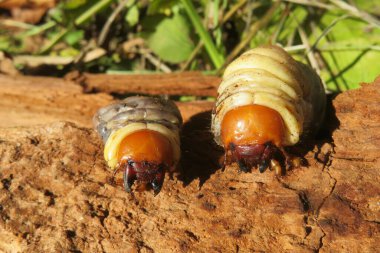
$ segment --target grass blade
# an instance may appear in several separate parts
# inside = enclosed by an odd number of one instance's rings
[[[201,39],[202,40],[209,55],[213,63],[216,68],[220,68],[223,65],[224,59],[223,55],[219,52],[218,51],[210,35],[206,30],[203,25],[199,16],[196,11],[194,6],[191,1],[187,0],[181,0],[189,17]]]

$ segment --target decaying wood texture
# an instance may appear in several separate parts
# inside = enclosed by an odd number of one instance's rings
[[[208,75],[204,75],[198,72],[183,72],[185,73],[165,74],[145,74],[117,75],[95,74],[84,74],[78,79],[85,88],[86,91],[96,91],[110,93],[117,93],[117,94],[129,92],[129,93],[150,94],[162,94],[163,90],[167,95],[184,95],[207,96],[216,96],[216,90],[220,82],[220,78]]]
[[[103,93],[87,94],[79,84],[74,82],[57,78],[27,77],[19,76],[13,77],[0,75],[0,127],[18,126],[27,125],[41,124],[60,121],[70,121],[75,123],[80,126],[88,127],[92,127],[92,117],[99,108],[115,101],[109,94]],[[185,120],[192,115],[205,110],[212,110],[213,102],[204,102],[181,103],[177,103]],[[125,90],[125,93],[131,93],[135,91],[134,90]]]
[[[133,196],[123,191],[122,187],[111,183],[111,173],[103,160],[101,140],[90,127],[92,114],[98,107],[114,100],[110,95],[103,93],[83,93],[82,87],[75,83],[58,79],[21,77],[13,78],[0,76],[0,108],[1,116],[0,147],[0,251],[13,252],[262,252],[376,252],[380,246],[380,124],[380,78],[376,83],[338,95],[333,102],[332,115],[338,118],[329,123],[332,139],[320,139],[308,147],[300,147],[310,166],[289,171],[286,176],[278,178],[271,172],[238,173],[236,166],[229,166],[223,172],[218,163],[221,153],[213,141],[209,130],[211,103],[181,104],[181,112],[186,113],[182,136],[182,159],[178,173],[171,178],[167,176],[161,193],[155,198],[151,192],[138,192]]]

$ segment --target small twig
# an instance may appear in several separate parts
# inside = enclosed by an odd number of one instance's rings
[[[242,40],[233,50],[227,58],[225,62],[222,67],[218,70],[218,74],[220,74],[227,65],[246,47],[261,28],[267,25],[270,21],[274,13],[277,9],[280,4],[280,2],[276,2],[276,3],[272,5],[268,11],[266,12],[264,16],[257,21],[251,26],[248,34]]]
[[[285,9],[282,14],[281,19],[278,25],[278,27],[275,32],[271,40],[271,43],[274,44],[276,43],[278,37],[284,26],[286,20],[289,15],[290,7],[291,9],[291,4],[286,4]]]
[[[120,1],[117,7],[112,13],[109,17],[104,25],[98,38],[98,43],[97,41],[98,46],[101,46],[104,42],[109,32],[109,30],[112,24],[116,18],[123,9],[127,4],[129,0],[123,0],[121,1]]]
[[[324,38],[332,29],[338,22],[350,16],[346,14],[334,20],[333,21],[321,34],[316,40],[311,47],[310,50],[314,50],[322,38]]]
[[[335,8],[334,6],[327,4],[319,2],[321,1],[315,0],[276,0],[279,1],[284,1],[292,3],[304,5],[326,9],[330,10]]]
[[[240,1],[231,7],[228,12],[224,15],[221,23],[223,24],[224,23],[228,21],[239,9],[243,7],[243,5],[248,1],[246,0],[240,0]]]
[[[286,46],[289,47],[292,45],[293,45],[294,40],[296,33],[296,29],[294,29],[288,37],[287,39],[287,43]]]
[[[356,45],[350,45],[352,44],[335,46],[331,43],[330,44],[323,46],[319,48],[319,51],[352,51],[356,50],[358,51],[369,50],[380,51],[380,46],[378,45],[362,45],[364,46]]]
[[[13,60],[14,64],[26,65],[30,67],[36,67],[42,65],[67,65],[72,63],[74,59],[73,57],[52,56],[35,56],[23,55],[19,55],[14,57],[13,56]]]
[[[171,73],[172,71],[168,66],[164,64],[161,60],[156,58],[155,56],[151,54],[151,50],[146,48],[144,39],[139,38],[135,38],[123,43],[123,49],[124,53],[130,53],[139,54],[142,56],[141,59],[141,64],[145,66],[146,62],[145,60],[147,60],[151,63],[157,68],[161,70],[162,72],[167,73]]]
[[[165,73],[171,73],[172,71],[168,66],[163,63],[158,59],[152,55],[149,51],[150,50],[143,49],[139,49],[139,53],[143,55],[143,58],[145,58],[150,62],[157,68],[161,70]]]
[[[191,63],[195,58],[199,52],[203,47],[203,45],[204,45],[202,41],[199,41],[199,42],[196,47],[192,52],[189,58],[186,62],[181,68],[180,71],[185,71]]]
[[[23,37],[27,37],[36,35],[57,25],[58,24],[54,21],[50,21],[42,25],[33,27],[33,28],[27,31],[24,32],[20,35],[21,39]]]
[[[74,24],[77,26],[81,25],[92,17],[98,12],[102,9],[111,4],[113,0],[101,0],[97,1],[88,9],[75,19]]]
[[[37,27],[33,25],[32,25],[22,22],[10,19],[3,19],[5,20],[0,20],[0,26],[17,27],[15,28],[26,29],[34,29]]]
[[[306,49],[306,46],[303,44],[299,45],[297,45],[285,47],[284,50],[290,53],[291,52],[293,52],[302,51]]]
[[[354,45],[350,44],[344,45],[338,44],[337,46],[332,43],[322,46],[318,47],[317,49],[322,52],[327,51],[325,52],[332,51],[358,51],[369,50],[380,51],[380,46],[378,45]],[[297,45],[286,47],[283,49],[289,53],[294,52],[307,50],[307,47],[303,44],[299,45]]]
[[[307,36],[305,32],[301,26],[299,26],[298,31],[299,34],[302,42],[306,48],[307,49],[306,54],[308,58],[310,63],[313,68],[317,73],[320,77],[321,71],[321,70],[317,61],[314,55],[314,53],[315,52],[311,51],[311,47],[308,40]],[[327,90],[327,88],[326,83],[322,80],[323,85],[325,90]]]
[[[340,9],[348,11],[350,14],[363,20],[364,20],[370,24],[372,24],[378,27],[380,27],[380,20],[366,12],[362,11],[358,9],[354,6],[350,5],[347,3],[341,0],[330,0],[333,4],[340,8]]]
[[[251,6],[252,4],[252,0],[249,0],[246,5],[247,5],[246,9],[248,13],[245,23],[244,34],[248,32],[250,27],[251,27],[252,20],[252,16],[253,10]]]
[[[43,46],[39,53],[42,54],[43,54],[49,51],[50,50],[71,30],[69,29],[63,28],[60,32],[53,37],[45,46]]]
[[[26,65],[30,67],[37,67],[43,65],[66,65],[74,63],[76,63],[76,58],[71,56],[63,57],[65,56],[37,56],[23,55],[13,56],[13,61],[17,66],[17,64]],[[105,50],[100,48],[96,48],[96,49],[90,51],[83,56],[83,62],[89,62],[99,58],[105,54]]]

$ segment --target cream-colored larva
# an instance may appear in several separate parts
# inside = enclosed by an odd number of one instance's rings
[[[104,157],[109,167],[114,170],[123,170],[124,174],[124,182],[125,190],[129,192],[135,180],[144,183],[151,184],[156,195],[160,191],[166,171],[172,171],[176,166],[180,157],[180,142],[179,133],[182,123],[182,118],[176,105],[171,101],[165,99],[140,96],[133,96],[100,109],[94,117],[94,124],[95,128],[105,143],[104,152]]]
[[[242,170],[246,171],[250,167],[258,165],[261,172],[270,166],[272,158],[275,159],[282,147],[295,145],[305,136],[313,134],[319,127],[323,120],[326,103],[326,97],[323,85],[318,75],[308,66],[294,60],[288,53],[278,46],[266,46],[256,48],[246,52],[228,65],[224,73],[222,81],[218,89],[218,97],[212,117],[212,129],[217,143],[225,148],[227,152],[231,153],[232,157],[239,165]]]

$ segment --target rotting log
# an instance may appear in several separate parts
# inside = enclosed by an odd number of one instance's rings
[[[42,124],[60,121],[68,121],[76,123],[79,126],[92,127],[92,117],[99,108],[116,101],[111,95],[104,93],[85,93],[83,89],[78,83],[68,80],[58,78],[38,77],[11,76],[0,75],[0,127],[4,127],[28,125]],[[179,102],[177,103],[185,120],[193,115],[206,110],[211,110],[214,103],[206,101],[197,101],[186,103]],[[151,86],[152,93],[157,94],[158,90],[154,92]],[[132,89],[125,92],[132,93]],[[115,93],[111,90],[110,93]]]
[[[164,93],[168,95],[183,95],[206,96],[216,96],[216,90],[220,82],[220,78],[215,76],[208,75],[204,75],[199,72],[184,72],[180,73],[160,74],[137,74],[121,75],[95,74],[85,73],[76,80],[80,82],[87,92],[92,91],[121,94],[129,93],[150,94],[156,95]]]
[[[55,251],[110,252],[264,252],[376,252],[380,246],[380,130],[380,79],[373,84],[338,95],[330,109],[336,111],[337,121],[327,125],[332,127],[332,140],[320,139],[303,151],[310,166],[290,171],[279,179],[271,172],[238,173],[236,166],[228,166],[223,172],[217,163],[222,152],[214,145],[209,129],[211,103],[199,104],[187,103],[181,104],[181,110],[185,115],[185,124],[182,131],[182,159],[178,173],[172,178],[166,177],[162,192],[155,198],[151,192],[137,192],[134,197],[123,191],[122,187],[110,183],[111,174],[102,158],[102,143],[90,126],[92,114],[98,107],[113,101],[112,96],[104,93],[87,94],[74,82],[53,78],[8,77],[0,76],[0,111],[2,116],[0,137],[0,251],[33,252]],[[42,125],[28,126],[31,122]],[[73,123],[54,121],[69,121]]]

